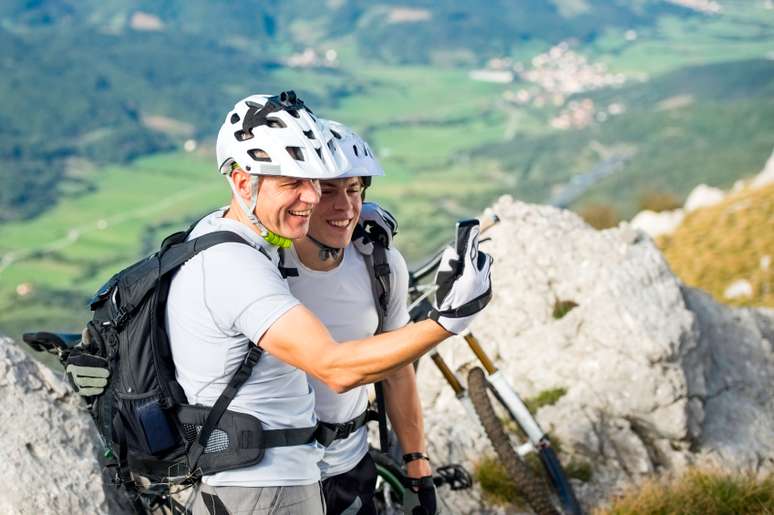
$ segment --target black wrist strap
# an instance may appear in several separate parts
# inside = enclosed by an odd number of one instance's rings
[[[416,460],[423,459],[429,462],[430,460],[429,456],[425,453],[421,452],[412,452],[403,455],[402,459],[404,463],[408,463]]]
[[[404,486],[410,488],[416,492],[419,490],[435,488],[435,484],[432,476],[424,476],[420,478],[416,478],[404,477],[403,480]]]

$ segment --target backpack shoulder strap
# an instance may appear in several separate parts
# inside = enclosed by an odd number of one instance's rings
[[[279,247],[278,251],[278,255],[279,259],[278,268],[283,279],[285,279],[288,277],[298,277],[299,273],[297,268],[284,267],[285,257],[285,249]]]
[[[384,331],[384,323],[387,315],[391,290],[390,276],[391,272],[385,247],[377,242],[373,242],[373,252],[369,254],[362,254],[367,267],[374,298],[374,302],[378,317],[376,335]],[[374,384],[376,397],[378,429],[379,428],[380,449],[384,453],[388,452],[390,446],[386,415],[386,406],[384,396],[383,383],[380,381]]]
[[[391,272],[386,249],[375,241],[373,244],[373,252],[369,255],[363,254],[368,271],[371,284],[374,301],[378,316],[378,325],[375,335],[384,331],[384,322],[388,311],[391,289],[390,276]]]
[[[172,244],[166,247],[162,246],[160,253],[160,275],[163,275],[177,268],[200,252],[218,244],[232,242],[253,246],[236,233],[229,231],[215,231],[190,240]],[[268,253],[259,247],[258,250],[268,258]]]

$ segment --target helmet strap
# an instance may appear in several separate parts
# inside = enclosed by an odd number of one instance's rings
[[[334,248],[324,244],[313,237],[309,234],[307,234],[307,238],[311,241],[318,247],[319,251],[318,255],[321,261],[326,261],[330,259],[335,261],[339,256],[343,249],[339,248]]]
[[[257,205],[257,197],[258,187],[260,183],[260,176],[251,175],[251,198],[249,207],[238,191],[234,184],[230,173],[226,177],[228,183],[243,213],[248,219],[258,230],[261,237],[271,245],[281,248],[288,248],[292,245],[292,240],[271,231],[265,227],[255,214],[255,208]]]

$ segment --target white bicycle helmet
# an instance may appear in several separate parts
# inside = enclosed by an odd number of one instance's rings
[[[336,179],[347,162],[346,158],[331,132],[323,126],[292,90],[276,96],[253,95],[239,101],[227,115],[219,131],[216,144],[216,153],[218,168],[229,184],[240,207],[248,219],[258,228],[261,235],[272,244],[282,247],[289,247],[290,240],[267,229],[254,214],[260,175],[272,175],[311,179]],[[252,175],[251,201],[249,206],[237,192],[231,176],[236,167]]]
[[[346,160],[341,169],[338,178],[360,177],[363,182],[362,198],[365,199],[365,191],[371,184],[372,176],[384,176],[385,172],[377,160],[368,144],[350,128],[336,121],[324,119],[318,120],[333,135],[335,141]],[[310,230],[306,237],[319,248],[319,256],[322,261],[329,259],[336,259],[344,249],[332,247],[323,243],[312,234]]]
[[[328,179],[337,177],[346,164],[345,158],[339,150],[330,131],[323,126],[292,90],[276,96],[254,95],[239,101],[227,115],[218,135],[216,149],[219,170],[224,175],[230,174],[232,162],[236,162],[241,169],[253,175],[276,175],[312,179]]]
[[[363,177],[366,187],[370,186],[372,176],[384,176],[385,173],[368,144],[350,128],[338,122],[332,120],[320,119],[321,124],[332,134],[346,161],[340,171],[340,175],[336,178]]]

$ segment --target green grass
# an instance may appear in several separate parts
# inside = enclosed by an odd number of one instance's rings
[[[774,13],[750,2],[743,10],[736,6],[719,16],[688,18],[663,17],[655,27],[640,28],[636,41],[626,42],[623,29],[608,29],[588,47],[592,54],[608,64],[613,71],[635,74],[644,73],[656,75],[689,65],[764,57],[772,50],[771,42],[774,37]]]
[[[479,484],[483,493],[486,502],[497,505],[510,505],[516,507],[525,507],[526,503],[519,493],[519,489],[510,477],[504,466],[495,457],[484,457],[476,466],[474,472],[474,478]]]
[[[332,110],[328,110],[322,115],[345,121],[358,129],[390,123],[429,120],[442,121],[451,118],[466,117],[471,118],[491,108],[493,103],[504,89],[502,85],[474,81],[469,78],[466,70],[454,69],[441,69],[419,66],[396,67],[392,66],[365,66],[359,72],[359,76],[368,77],[363,94],[343,97]]]

